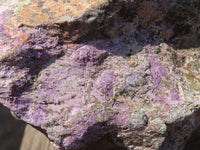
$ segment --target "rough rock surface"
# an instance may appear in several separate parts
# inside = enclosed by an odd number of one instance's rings
[[[50,0],[46,1],[34,0],[5,0],[0,3],[0,102],[11,110],[22,120],[41,129],[57,148],[69,150],[95,150],[100,149],[111,150],[115,149],[120,150],[178,150],[183,149],[186,143],[200,127],[200,50],[199,46],[200,33],[199,18],[200,8],[200,1],[196,0],[92,0]]]

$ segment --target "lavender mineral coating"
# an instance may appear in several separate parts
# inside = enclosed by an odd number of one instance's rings
[[[86,42],[74,42],[67,39],[64,35],[65,30],[43,26],[39,27],[23,27],[17,30],[14,40],[8,44],[1,41],[5,38],[4,27],[5,22],[4,15],[0,15],[0,47],[2,51],[9,50],[4,47],[15,47],[14,54],[5,57],[0,65],[0,102],[6,106],[18,116],[21,120],[45,130],[50,140],[59,148],[64,149],[75,150],[87,147],[88,143],[97,142],[103,138],[106,134],[111,134],[114,140],[118,139],[122,140],[126,148],[132,150],[136,150],[138,145],[143,148],[150,147],[153,149],[159,149],[164,140],[168,140],[166,132],[168,124],[172,124],[181,118],[184,118],[188,124],[192,126],[184,135],[189,137],[192,133],[199,125],[198,115],[194,114],[199,107],[200,95],[199,64],[200,66],[199,48],[195,48],[183,50],[175,50],[174,47],[163,42],[149,44],[148,39],[157,31],[150,25],[149,29],[142,29],[138,38],[134,28],[121,28],[126,22],[119,23],[116,28],[112,26],[105,30],[113,29],[102,39],[97,36],[92,38]],[[180,143],[175,144],[169,148],[176,149],[184,142],[184,137],[179,133],[175,133],[169,129],[171,134],[179,138]],[[145,0],[141,5],[153,10],[159,4],[164,7],[166,2],[152,2],[146,6]],[[141,24],[144,24],[149,19],[147,14],[147,18],[141,19]],[[166,39],[170,35],[169,31],[174,30],[166,27],[167,35]],[[137,13],[143,17],[144,13],[142,10]],[[122,142],[115,142],[116,145],[123,146]],[[25,41],[22,35],[29,36]],[[118,34],[119,30],[124,30],[122,34]],[[170,3],[170,8],[175,6]],[[10,31],[8,35],[13,35]],[[188,120],[186,116],[191,116]],[[118,135],[113,135],[114,131]],[[127,19],[125,15],[123,20]],[[131,26],[135,26],[134,22]]]
[[[109,125],[132,126],[135,128],[143,127],[147,124],[138,118],[134,118],[138,115],[133,116],[132,111],[139,108],[133,105],[145,105],[145,99],[154,101],[153,105],[159,104],[160,106],[167,104],[171,107],[168,108],[170,114],[172,110],[182,107],[183,102],[179,102],[179,92],[176,88],[176,83],[171,83],[176,76],[172,74],[169,77],[168,64],[169,63],[161,65],[159,59],[159,55],[149,56],[146,60],[150,64],[148,69],[142,66],[139,66],[138,59],[145,60],[146,55],[143,51],[135,56],[125,59],[121,57],[119,66],[109,56],[104,60],[104,64],[99,68],[105,68],[97,70],[94,75],[92,67],[97,68],[96,64],[90,65],[91,60],[97,61],[96,55],[89,55],[90,59],[86,59],[86,56],[80,55],[76,55],[76,59],[74,59],[76,51],[88,49],[95,52],[98,50],[94,47],[86,45],[74,51],[70,56],[66,55],[57,60],[52,64],[48,64],[40,73],[33,86],[31,87],[30,92],[24,93],[18,100],[19,103],[23,103],[23,98],[26,102],[22,107],[14,105],[15,106],[10,109],[21,114],[22,110],[27,112],[20,118],[36,126],[40,126],[47,131],[47,133],[50,139],[56,139],[55,143],[64,147],[70,147],[73,142],[76,141],[76,147],[80,147],[94,138],[86,140],[84,135],[89,127],[98,122],[105,122]],[[123,93],[119,94],[120,98],[114,93],[121,89],[124,81],[126,87],[123,87],[124,97],[120,97]],[[134,62],[138,63],[137,67],[127,69],[124,65]],[[82,58],[84,58],[83,65],[78,65],[77,67],[76,61]],[[142,81],[141,76],[148,76],[143,80],[152,80],[150,81]],[[138,84],[137,81],[133,82],[134,78],[141,80]],[[166,84],[172,84],[168,91]],[[97,136],[97,140],[103,136],[103,133]],[[62,140],[60,142],[59,135],[64,135]],[[145,68],[142,70],[137,70],[137,68]],[[84,137],[85,141],[80,140]],[[162,101],[161,105],[158,101]],[[132,95],[133,92],[137,95]],[[159,114],[162,117],[161,111]],[[162,52],[160,55],[164,55]],[[147,89],[144,88],[146,85]]]

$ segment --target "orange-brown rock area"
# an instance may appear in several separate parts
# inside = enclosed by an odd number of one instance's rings
[[[79,18],[86,13],[89,12],[96,7],[103,5],[107,5],[105,0],[44,0],[46,1],[38,0],[18,0],[14,1],[10,0],[5,0],[0,3],[0,41],[0,48],[2,51],[0,52],[1,56],[6,55],[13,53],[14,49],[26,42],[29,36],[30,32],[18,29],[23,26],[31,27],[35,27],[43,25],[56,24],[54,23],[72,22]]]
[[[33,0],[35,1],[27,0],[18,0],[18,2],[15,2],[16,7],[15,5],[14,11],[15,13],[10,16],[9,17],[8,25],[11,26],[17,27],[21,25],[25,24],[29,26],[37,26],[43,24],[48,24],[62,22],[73,20],[80,17],[86,12],[105,1],[106,0],[44,0],[46,1],[40,0]],[[8,3],[10,3],[9,0]]]

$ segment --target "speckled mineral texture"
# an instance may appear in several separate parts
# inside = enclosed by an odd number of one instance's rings
[[[194,137],[194,133],[199,131],[200,125],[200,25],[200,1],[196,0],[95,0],[43,0],[3,0],[0,5],[0,102],[14,112],[18,118],[40,129],[44,132],[57,148],[68,150],[115,150],[182,150],[190,137]]]

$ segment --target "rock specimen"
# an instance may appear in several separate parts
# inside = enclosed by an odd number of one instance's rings
[[[199,44],[200,34],[200,8],[200,1],[196,0],[97,0],[90,1],[86,0],[24,0],[4,0],[0,5],[0,102],[14,112],[18,118],[38,128],[45,133],[54,145],[59,149],[72,150],[96,150],[100,149],[111,150],[170,150],[178,150],[183,149],[190,136],[200,128],[200,52]]]

